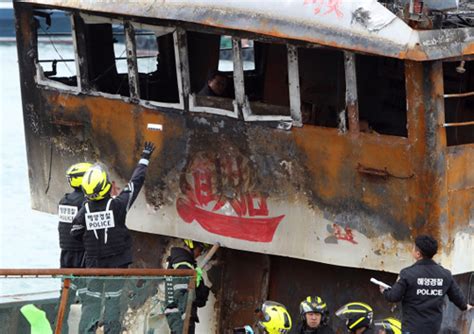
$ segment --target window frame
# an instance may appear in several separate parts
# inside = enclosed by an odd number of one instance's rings
[[[74,19],[74,12],[65,10],[56,10],[61,11],[68,15],[69,17],[71,28],[71,34],[74,53],[74,65],[76,69],[76,86],[67,85],[57,80],[51,79],[45,76],[43,67],[40,63],[38,48],[39,35],[36,31],[35,36],[35,43],[37,50],[35,54],[35,69],[36,73],[34,78],[37,85],[44,88],[51,89],[56,89],[60,91],[64,91],[71,92],[77,95],[82,91],[81,77],[81,73],[79,64],[78,60],[77,43],[77,37],[75,24]],[[68,62],[72,64],[72,61]]]
[[[183,80],[180,69],[181,65],[181,55],[179,51],[178,40],[178,27],[174,26],[165,26],[144,24],[139,22],[129,21],[134,29],[140,29],[153,31],[155,33],[155,37],[158,38],[160,34],[165,35],[163,34],[172,33],[173,35],[173,43],[175,59],[175,68],[177,79],[179,102],[163,102],[144,99],[138,96],[138,100],[146,105],[149,105],[159,107],[165,107],[177,109],[185,109],[183,90]],[[136,84],[139,88],[138,73],[138,65],[137,68]],[[137,39],[133,38],[133,47],[136,48],[136,40]],[[137,62],[136,53],[135,55],[135,62]]]
[[[175,25],[158,25],[139,22],[132,19],[119,19],[99,15],[64,11],[70,16],[77,80],[77,86],[69,86],[58,81],[46,78],[37,56],[36,63],[36,84],[48,88],[71,92],[76,94],[83,93],[94,96],[100,96],[137,103],[146,107],[163,107],[188,112],[205,113],[229,117],[250,122],[291,122],[292,126],[303,127],[302,119],[298,51],[302,47],[311,47],[312,44],[305,45],[297,43],[279,43],[286,45],[287,53],[289,104],[290,115],[259,115],[253,114],[245,89],[242,49],[242,38],[249,39],[243,35],[229,33],[232,39],[232,50],[234,91],[233,110],[196,105],[196,94],[191,92],[190,82],[189,53],[187,42],[187,31],[197,31],[215,34],[220,34],[212,29],[188,29]],[[85,47],[83,27],[77,28],[82,19],[82,27],[86,24],[120,24],[124,26],[125,40],[125,45],[127,56],[127,71],[129,82],[129,97],[90,89],[91,85],[87,73],[87,59],[79,59],[85,52],[81,49]],[[179,101],[174,103],[154,101],[141,98],[139,89],[140,85],[136,55],[136,41],[134,37],[135,28],[154,32],[156,37],[169,33],[173,33],[173,42]],[[344,53],[345,103],[345,108],[339,112],[339,119],[348,119],[349,124],[339,124],[338,131],[342,133],[360,133],[358,121],[359,117],[357,76],[355,60],[357,56],[356,52],[340,50]],[[258,36],[252,36],[253,41],[261,40]],[[376,134],[380,136],[394,136],[383,134]],[[407,137],[396,136],[394,137],[407,139]]]
[[[239,95],[237,102],[241,110],[244,121],[254,122],[265,121],[288,122],[292,122],[292,125],[301,126],[301,109],[296,107],[301,103],[295,101],[296,97],[300,96],[299,90],[299,73],[294,74],[295,64],[297,70],[298,66],[297,59],[295,60],[294,54],[296,52],[296,47],[289,44],[284,44],[287,46],[288,68],[288,87],[290,95],[290,107],[289,105],[290,116],[276,115],[256,115],[252,113],[250,102],[245,92],[244,77],[242,54],[241,38],[239,37],[233,36],[234,60],[234,82],[235,96]],[[295,88],[298,88],[296,94],[292,99],[291,94]],[[238,80],[235,79],[237,76]]]
[[[128,20],[123,20],[104,16],[89,14],[80,11],[79,16],[84,21],[84,25],[93,24],[119,24],[124,26],[124,34],[126,34],[125,30],[125,22]],[[105,97],[110,99],[121,100],[127,102],[136,101],[131,95],[130,87],[129,87],[129,96],[125,96],[118,94],[114,94],[106,92],[101,91],[96,89],[92,89],[92,88],[89,76],[87,79],[87,85],[88,89],[80,92],[92,96],[98,96]],[[130,86],[130,74],[128,68],[129,66],[127,65],[127,73]],[[126,44],[125,47],[126,53],[128,53],[127,46]],[[85,63],[86,65],[90,59],[87,59]],[[81,34],[85,34],[84,30]],[[87,67],[83,68],[87,71]],[[114,62],[116,59],[114,55]],[[128,65],[128,56],[127,58],[127,63]],[[124,36],[126,40],[126,36],[124,35]]]
[[[236,57],[234,43],[234,37],[232,37],[233,43],[233,51],[232,55],[234,64],[233,76],[234,86],[234,98],[232,101],[233,107],[233,111],[225,109],[196,105],[196,94],[191,92],[189,57],[187,39],[187,31],[194,31],[190,30],[180,29],[180,38],[178,38],[178,44],[181,54],[186,54],[181,58],[182,64],[180,62],[183,79],[183,84],[187,86],[183,91],[185,96],[187,97],[188,109],[191,112],[215,114],[217,115],[230,117],[235,119],[239,118],[240,108],[239,104],[237,101],[236,88],[239,80],[236,76],[235,59]]]
[[[106,23],[115,24],[120,24],[124,26],[125,40],[125,45],[127,57],[127,71],[129,83],[129,92],[130,96],[123,96],[119,94],[113,94],[94,89],[84,89],[85,86],[90,87],[90,81],[87,79],[87,85],[84,84],[84,80],[81,80],[81,89],[79,92],[94,96],[101,96],[113,99],[122,100],[128,102],[134,102],[147,107],[164,107],[174,109],[185,110],[185,87],[182,75],[180,69],[182,66],[182,56],[178,44],[178,32],[181,28],[176,26],[154,25],[134,21],[131,19],[126,19],[122,20],[105,16],[93,15],[81,12],[79,16],[84,22],[84,24],[102,24]],[[136,44],[134,36],[135,29],[143,29],[153,31],[158,38],[157,33],[162,33],[164,32],[173,33],[173,41],[175,56],[177,79],[179,102],[174,103],[155,101],[144,99],[140,97],[138,71],[136,55]]]

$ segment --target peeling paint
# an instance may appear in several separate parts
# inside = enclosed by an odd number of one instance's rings
[[[428,33],[418,31],[409,27],[406,23],[378,2],[361,0],[342,4],[336,8],[329,8],[338,15],[324,15],[325,10],[319,15],[315,15],[315,11],[300,0],[289,1],[279,6],[263,6],[259,3],[253,3],[237,1],[225,2],[214,0],[193,1],[169,0],[158,6],[150,6],[148,0],[131,5],[125,4],[119,5],[115,2],[79,2],[75,0],[62,1],[56,0],[31,0],[24,2],[50,5],[59,7],[107,13],[192,22],[218,28],[238,30],[243,26],[250,32],[281,38],[299,40],[356,51],[362,51],[392,57],[397,57],[416,60],[424,60],[458,56],[462,54],[462,49],[469,50],[468,45],[472,44],[471,40],[457,29],[456,40],[460,48],[443,49],[425,46],[423,42],[434,38],[443,39],[448,30],[433,30]],[[366,24],[352,25],[353,13],[358,10],[370,13],[370,22],[358,15]],[[412,40],[420,40],[420,46],[415,45]]]

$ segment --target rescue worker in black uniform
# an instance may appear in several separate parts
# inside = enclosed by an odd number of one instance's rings
[[[168,258],[168,269],[189,269],[198,271],[195,293],[195,299],[192,306],[189,329],[189,334],[195,334],[195,322],[199,323],[199,319],[197,313],[197,308],[205,307],[209,294],[209,288],[205,285],[200,272],[200,268],[197,268],[196,258],[200,256],[203,251],[209,247],[209,245],[188,239],[184,240],[185,247],[173,247]],[[186,309],[187,291],[187,285],[180,280],[175,278],[174,280],[166,280],[167,305],[164,312],[167,319],[171,334],[181,334],[183,330],[184,321]]]
[[[322,298],[318,296],[308,296],[301,302],[299,307],[300,313],[300,320],[296,327],[291,333],[294,334],[334,334],[334,331],[328,326],[329,316],[329,312],[326,304]]]
[[[130,234],[126,224],[126,216],[143,185],[150,157],[155,147],[152,143],[146,142],[140,159],[127,186],[115,197],[111,197],[110,193],[112,185],[106,172],[101,166],[95,166],[88,170],[83,178],[82,187],[87,200],[73,221],[73,226],[71,230],[71,235],[83,241],[86,253],[85,258],[85,268],[127,268],[132,262],[132,243]],[[105,333],[120,333],[122,328],[120,318],[123,311],[120,302],[124,280],[120,279],[89,279],[85,299],[83,303],[79,333],[95,333],[96,329],[103,324]]]
[[[66,193],[59,202],[58,211],[59,222],[58,226],[60,247],[61,251],[60,260],[60,268],[79,268],[83,267],[84,255],[84,247],[82,242],[72,237],[70,233],[72,227],[72,223],[74,218],[84,202],[85,198],[81,187],[83,176],[90,167],[93,165],[85,162],[72,165],[66,172],[66,176],[69,184],[74,190],[74,192]]]
[[[361,302],[352,302],[344,305],[336,311],[336,316],[345,321],[346,327],[349,333],[358,334],[373,334],[375,333],[372,326],[373,320],[373,309],[368,304]]]
[[[380,288],[386,300],[390,302],[402,302],[402,332],[413,334],[433,334],[438,333],[442,322],[443,304],[445,294],[460,310],[470,310],[472,306],[467,304],[462,292],[449,271],[432,260],[433,256],[437,253],[438,247],[437,241],[429,235],[421,235],[416,238],[412,254],[417,263],[402,270],[397,281],[390,289]]]
[[[74,218],[84,203],[85,199],[81,186],[83,177],[87,170],[92,167],[92,164],[85,162],[71,165],[66,172],[66,176],[69,184],[74,190],[64,195],[59,202],[58,209],[58,222],[59,242],[61,251],[60,258],[60,268],[79,268],[84,267],[84,247],[82,241],[77,240],[71,236],[70,232],[72,227],[72,223]],[[71,280],[70,288],[68,290],[68,297],[63,320],[62,333],[68,333],[68,325],[67,321],[71,305],[76,301],[76,293],[82,294],[85,290],[85,283],[83,279],[79,278],[75,278]]]

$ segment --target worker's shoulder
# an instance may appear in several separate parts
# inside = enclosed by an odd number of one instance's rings
[[[84,200],[84,196],[82,192],[83,191],[74,191],[67,193],[63,196],[59,202],[59,204],[64,205],[71,205],[80,206]]]
[[[412,274],[413,273],[418,271],[417,264],[418,263],[415,263],[411,265],[402,269],[400,272],[400,275],[401,277]]]
[[[436,266],[440,272],[441,271],[446,277],[452,277],[452,274],[450,270],[437,263],[436,262]]]

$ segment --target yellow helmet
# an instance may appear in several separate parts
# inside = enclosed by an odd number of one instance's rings
[[[317,296],[309,296],[300,303],[300,315],[303,321],[305,318],[305,314],[311,312],[317,313],[321,314],[321,323],[326,324],[329,319],[329,312],[325,301],[321,297]]]
[[[336,316],[346,321],[346,326],[348,330],[353,331],[360,328],[364,327],[368,327],[372,324],[373,318],[373,310],[368,304],[361,302],[351,302],[340,307],[336,312]]]
[[[197,246],[199,247],[199,246],[204,250],[208,248],[210,248],[210,246],[209,244],[200,242],[194,241],[190,239],[184,239],[184,242],[187,247],[192,250]]]
[[[264,329],[265,333],[272,334],[283,334],[288,333],[291,329],[292,325],[292,321],[290,315],[287,310],[285,306],[279,303],[272,301],[265,301],[262,306],[261,311],[263,314],[263,319],[258,321],[259,326]]]
[[[71,187],[76,188],[77,188],[81,187],[83,176],[86,172],[87,170],[93,166],[91,163],[84,162],[82,163],[78,163],[71,166],[70,166],[66,172],[66,176],[69,183]]]
[[[385,334],[401,334],[401,322],[397,319],[391,317],[381,320],[375,321],[375,328],[385,330]]]
[[[111,184],[109,181],[108,176],[105,170],[100,166],[96,165],[91,168],[84,174],[82,182],[82,187],[84,194],[88,199],[93,200],[100,200],[104,198],[110,192],[111,188]]]

